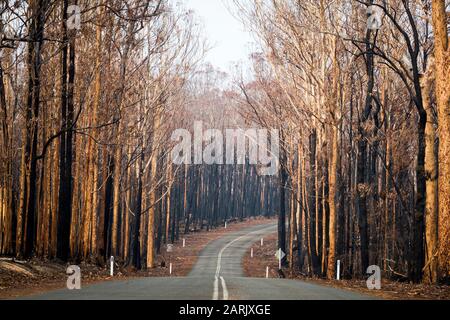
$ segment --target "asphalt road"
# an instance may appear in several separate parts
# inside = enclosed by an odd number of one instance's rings
[[[270,225],[256,226],[232,233],[209,244],[202,252],[195,266],[187,278],[145,278],[122,281],[113,281],[84,287],[80,290],[59,290],[27,298],[35,300],[365,300],[371,297],[344,290],[337,289],[294,280],[244,278],[242,267],[242,259],[250,247],[262,237],[275,232],[277,227],[274,223]]]

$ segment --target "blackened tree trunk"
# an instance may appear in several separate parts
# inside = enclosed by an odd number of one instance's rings
[[[310,190],[310,194],[315,196],[310,196],[309,215],[308,214],[309,220],[308,236],[309,238],[309,246],[310,264],[311,270],[314,275],[318,275],[320,271],[320,263],[316,248],[317,248],[316,237],[316,232],[319,232],[316,229],[316,203],[317,203],[315,198],[317,193],[316,190],[316,178],[315,176],[317,172],[316,167],[316,160],[317,138],[317,133],[315,129],[311,134],[309,138],[310,150],[310,184],[309,182]]]
[[[137,172],[138,185],[137,190],[137,194],[136,207],[134,219],[134,223],[132,239],[132,246],[131,255],[132,264],[135,268],[139,270],[141,269],[140,248],[140,230],[142,210],[142,195],[143,189],[142,178],[144,174],[143,170],[144,154],[142,151],[139,159],[136,172]]]
[[[367,176],[368,158],[367,154],[368,150],[366,131],[364,127],[369,118],[372,111],[373,95],[375,85],[374,68],[374,57],[372,41],[372,30],[368,29],[366,35],[366,70],[368,78],[367,89],[364,109],[359,124],[358,158],[357,171],[357,208],[360,242],[361,266],[361,271],[364,275],[369,265],[369,244],[367,206],[367,197],[369,190]],[[373,5],[373,0],[369,1]]]
[[[63,45],[61,55],[61,124],[60,151],[60,162],[59,173],[60,177],[59,186],[59,207],[57,241],[57,257],[63,261],[67,261],[70,255],[70,227],[72,211],[72,173],[73,143],[73,135],[72,131],[74,110],[75,54],[75,40],[72,34],[70,41],[69,39],[69,32],[67,25],[69,0],[64,0],[62,11],[63,19],[62,23],[63,39]]]
[[[29,164],[28,178],[26,183],[28,191],[23,208],[25,209],[25,222],[26,238],[23,253],[24,257],[31,257],[33,254],[37,227],[36,218],[36,192],[37,188],[36,184],[37,176],[37,152],[39,129],[38,122],[40,106],[41,77],[42,55],[42,48],[44,41],[44,33],[45,21],[48,4],[48,0],[39,0],[31,5],[32,18],[30,24],[30,40],[28,50],[28,66],[29,76],[27,106],[27,133],[25,151],[25,163]]]

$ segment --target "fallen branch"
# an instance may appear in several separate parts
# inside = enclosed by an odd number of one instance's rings
[[[23,265],[26,265],[27,263],[27,261],[16,260],[15,258],[0,258],[0,261],[9,262],[15,263]]]

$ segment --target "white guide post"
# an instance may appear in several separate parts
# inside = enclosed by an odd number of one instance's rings
[[[279,270],[282,270],[282,262],[283,258],[287,255],[281,250],[281,247],[276,253],[275,255],[278,260],[279,264]]]
[[[342,261],[338,260],[337,261],[337,274],[336,274],[338,282],[340,279],[340,262]]]
[[[281,264],[282,260],[281,255],[279,255],[279,270],[282,270],[282,262]]]
[[[114,276],[114,256],[111,256],[110,261],[110,275],[111,277]]]

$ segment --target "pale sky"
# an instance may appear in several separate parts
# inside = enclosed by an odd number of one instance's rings
[[[185,6],[195,11],[198,18],[205,28],[204,33],[211,48],[205,59],[213,65],[219,68],[223,71],[228,72],[231,64],[239,61],[246,62],[251,51],[251,43],[254,42],[250,33],[246,32],[244,25],[233,16],[227,8],[226,4],[231,2],[228,0],[184,0]]]

